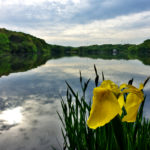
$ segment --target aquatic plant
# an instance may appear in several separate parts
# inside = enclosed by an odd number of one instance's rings
[[[96,67],[94,65],[96,75],[95,82],[96,87],[94,88],[93,95],[93,101],[89,105],[85,99],[87,89],[90,79],[84,82],[80,71],[80,82],[81,86],[82,96],[79,96],[79,94],[73,90],[71,86],[66,82],[68,88],[66,94],[66,99],[62,99],[61,103],[62,109],[62,114],[58,113],[60,119],[62,123],[62,129],[61,129],[64,141],[63,149],[74,150],[137,150],[146,150],[150,149],[150,121],[145,119],[143,116],[143,110],[144,104],[146,97],[144,94],[143,89],[149,79],[148,77],[144,83],[140,85],[139,89],[132,85],[133,79],[128,82],[128,84],[123,84],[119,87],[113,82],[109,80],[105,80],[102,72],[102,77],[103,81],[99,87],[99,77],[97,73]]]
[[[109,122],[118,114],[122,115],[122,110],[123,106],[125,111],[126,111],[126,113],[123,117],[122,121],[133,122],[135,122],[138,110],[141,103],[144,99],[144,95],[142,91],[143,89],[143,84],[140,84],[140,88],[138,89],[131,85],[123,84],[120,87],[120,88],[113,82],[109,80],[104,80],[99,87],[94,88],[93,95],[93,102],[92,107],[90,112],[90,116],[87,122],[87,123],[90,128],[96,129],[96,128],[104,125]],[[128,94],[125,98],[125,96],[128,92]]]

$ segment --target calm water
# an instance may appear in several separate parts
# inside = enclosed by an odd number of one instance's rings
[[[65,96],[66,89],[65,80],[66,80],[71,84],[74,89],[79,91],[79,70],[82,70],[82,74],[85,80],[91,78],[92,80],[88,89],[87,101],[92,97],[93,81],[95,76],[93,66],[95,64],[100,75],[103,70],[106,79],[110,79],[119,84],[124,82],[128,83],[129,79],[134,78],[134,85],[138,87],[139,83],[144,81],[146,77],[150,75],[150,66],[144,64],[138,60],[111,60],[95,59],[75,57],[65,57],[58,59],[52,59],[48,61],[43,65],[25,72],[12,73],[7,76],[2,76],[0,79],[0,106],[1,110],[0,117],[0,150],[46,150],[51,149],[51,146],[54,146],[60,149],[59,144],[62,145],[62,139],[60,129],[61,125],[58,118],[56,111],[61,111],[60,104],[60,99],[59,95]],[[145,105],[144,112],[145,117],[150,118],[150,82],[148,83],[144,90],[147,95],[147,100]]]

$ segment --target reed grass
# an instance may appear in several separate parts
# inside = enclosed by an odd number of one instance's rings
[[[150,150],[150,121],[145,119],[143,116],[143,110],[144,104],[146,97],[145,98],[141,105],[138,113],[136,122],[132,123],[121,122],[120,117],[116,116],[111,122],[102,127],[100,127],[95,130],[89,129],[86,123],[88,118],[91,107],[91,102],[89,105],[85,100],[87,88],[90,81],[90,79],[84,82],[80,71],[80,82],[81,86],[82,96],[79,96],[79,94],[73,90],[71,86],[66,82],[68,88],[66,94],[66,99],[61,98],[63,99],[61,101],[62,113],[58,113],[58,115],[62,123],[62,128],[61,130],[64,141],[63,145],[63,149],[70,150]],[[98,86],[99,78],[98,74],[97,73],[96,67],[94,65],[96,76],[95,81],[95,85]],[[132,84],[133,79],[129,81],[129,84]],[[102,78],[104,81],[104,76],[102,72]]]

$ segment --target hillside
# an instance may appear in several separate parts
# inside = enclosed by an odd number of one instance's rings
[[[78,48],[53,45],[47,44],[45,41],[39,38],[35,37],[31,35],[20,32],[10,31],[5,29],[0,28],[0,53],[22,54],[29,53],[43,53],[47,52],[59,57],[60,55],[62,56],[67,54],[71,55],[75,55],[77,54],[81,56],[85,56],[85,55],[90,57],[91,55],[96,54],[104,58],[108,56],[109,55],[114,55],[116,58],[116,53],[118,57],[128,59],[142,57],[140,56],[150,55],[150,39],[146,40],[141,44],[137,45],[129,44],[123,44],[125,45],[120,44],[116,44],[114,45],[110,44],[96,45],[86,46],[76,47]]]
[[[136,45],[132,45],[134,46],[129,47],[129,51],[132,53],[135,53],[141,55],[148,55],[146,54],[150,55],[150,39],[147,39],[149,40],[145,40],[142,44]]]
[[[2,52],[9,53],[16,53],[14,54],[21,53],[38,53],[49,52],[50,50],[50,45],[49,45],[43,40],[39,38],[37,38],[31,35],[20,32],[10,31],[3,28],[0,28],[0,53],[4,53]]]

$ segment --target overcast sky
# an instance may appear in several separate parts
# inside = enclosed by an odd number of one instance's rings
[[[47,43],[53,44],[75,46],[87,45],[113,43],[111,44],[120,43],[133,43],[138,44],[149,38],[150,40],[150,0],[0,0],[0,28],[6,28],[11,30],[20,31],[31,34],[37,37],[44,39]]]

